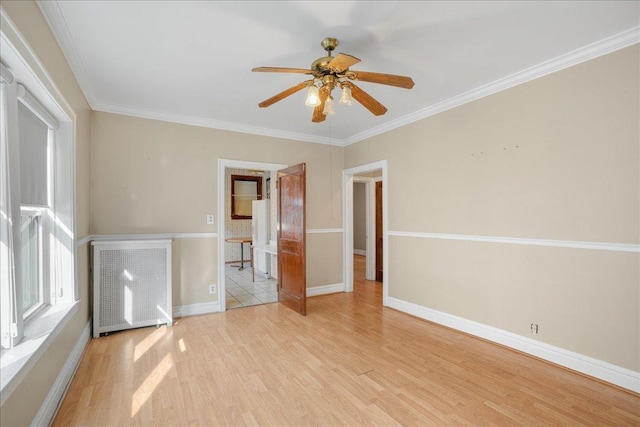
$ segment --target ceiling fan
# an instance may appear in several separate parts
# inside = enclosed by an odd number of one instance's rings
[[[338,45],[338,39],[328,37],[322,40],[321,45],[328,55],[317,59],[312,63],[310,69],[271,67],[261,67],[253,68],[252,72],[270,72],[295,73],[312,75],[313,79],[307,80],[284,91],[258,104],[263,109],[303,89],[308,88],[306,105],[315,107],[312,116],[312,122],[323,122],[327,116],[335,113],[331,92],[337,86],[341,88],[342,92],[340,100],[341,104],[351,105],[353,98],[375,115],[384,115],[388,109],[356,85],[353,81],[359,81],[383,84],[407,89],[411,89],[415,84],[410,77],[362,71],[353,71],[348,68],[358,63],[361,60],[348,54],[340,53],[333,58],[332,52]]]

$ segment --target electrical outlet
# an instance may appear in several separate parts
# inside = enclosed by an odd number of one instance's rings
[[[532,323],[531,322],[530,330],[531,328],[531,333],[536,334],[538,334],[538,329],[539,331],[538,324]]]
[[[216,285],[214,284],[210,284],[209,287],[209,294],[215,294],[216,292]]]
[[[213,225],[214,223],[214,214],[207,214],[206,217],[207,225]]]

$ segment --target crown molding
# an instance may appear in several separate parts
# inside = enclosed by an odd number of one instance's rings
[[[307,142],[341,146],[341,141],[312,135],[253,126],[201,117],[162,112],[154,110],[132,107],[122,105],[100,102],[93,109],[97,111],[119,114],[136,117],[162,121],[195,126],[211,128],[221,130],[237,132],[284,139]]]
[[[84,95],[92,109],[97,105],[99,101],[95,91],[92,86],[84,64],[78,52],[78,48],[72,36],[67,23],[57,1],[35,0],[56,41],[68,63]]]
[[[52,102],[60,112],[67,117],[58,116],[57,119],[68,120],[75,120],[76,114],[74,110],[63,95],[56,83],[45,67],[36,53],[20,30],[18,28],[4,8],[0,4],[0,38],[7,43],[21,65],[20,69],[36,79],[32,82],[36,84],[30,88],[43,102],[46,100]],[[26,75],[14,75],[19,70],[13,70],[12,77],[19,80]],[[46,107],[53,107],[49,102],[45,102]],[[6,56],[9,52],[3,52]]]
[[[633,28],[546,61],[438,103],[344,139],[333,139],[306,134],[297,133],[220,121],[206,118],[174,114],[104,103],[100,103],[95,106],[95,110],[138,117],[245,133],[300,141],[332,145],[343,147],[362,141],[389,131],[423,119],[510,88],[624,48],[640,42],[640,25]]]
[[[357,134],[342,141],[345,147],[350,145],[431,116],[530,81],[624,48],[640,42],[640,25],[630,29],[554,58],[466,92],[425,108]]]
[[[435,104],[343,139],[337,139],[222,121],[201,117],[162,112],[148,109],[119,105],[100,101],[91,83],[69,28],[57,1],[35,0],[38,5],[58,42],[88,102],[93,110],[163,121],[291,140],[339,146],[343,147],[359,142],[493,94],[615,51],[640,42],[640,25],[536,65],[455,96]]]

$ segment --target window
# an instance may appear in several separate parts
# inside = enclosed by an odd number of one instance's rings
[[[0,189],[0,370],[0,395],[5,403],[33,367],[36,360],[55,342],[55,338],[78,310],[76,271],[75,200],[75,113],[13,23],[0,7]]]
[[[0,343],[3,359],[7,350],[19,347],[22,342],[34,338],[24,331],[31,329],[43,330],[42,326],[51,320],[51,313],[64,311],[65,304],[72,304],[76,301],[74,216],[73,195],[73,148],[72,129],[70,120],[61,122],[50,111],[57,108],[57,116],[65,119],[62,109],[52,102],[32,75],[26,79],[24,70],[19,70],[17,75],[1,63],[0,88],[0,290]],[[11,53],[3,43],[3,60],[12,58]],[[27,81],[36,92],[32,92],[21,81]],[[38,101],[43,98],[49,103],[47,107]],[[19,61],[11,63],[19,66]]]
[[[21,268],[23,285],[22,288],[22,300],[23,318],[27,318],[40,307],[44,304],[43,295],[42,266],[41,219],[39,212],[28,212],[21,215]]]
[[[18,86],[18,132],[20,167],[20,246],[21,254],[20,258],[22,285],[22,318],[26,320],[49,302],[44,288],[43,272],[51,253],[43,243],[43,225],[48,222],[51,204],[50,196],[52,161],[50,157],[50,126],[29,108],[36,110],[44,108],[29,98],[26,91],[22,86]],[[48,118],[53,123],[54,119]]]
[[[231,219],[252,219],[252,200],[262,200],[262,177],[258,176],[242,175],[231,175]]]

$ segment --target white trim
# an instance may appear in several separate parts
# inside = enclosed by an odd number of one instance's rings
[[[17,86],[17,97],[22,103],[25,106],[35,115],[51,129],[57,130],[59,126],[58,122],[36,99],[22,84],[18,83]]]
[[[353,249],[353,253],[354,255],[367,256],[367,251],[365,250],[357,249]]]
[[[50,1],[36,0],[36,3],[50,28],[54,30],[52,33],[56,41],[68,63],[80,87],[88,102],[93,110],[99,99],[95,94],[82,59],[78,52],[76,44],[57,1]]]
[[[344,229],[340,228],[331,228],[329,229],[307,229],[306,232],[308,234],[319,234],[338,233],[342,233]]]
[[[133,234],[116,234],[94,235],[85,236],[77,241],[77,246],[79,246],[93,241],[128,240],[149,240],[176,239],[199,238],[216,238],[219,233],[211,232],[185,232],[183,233],[155,233]]]
[[[218,300],[214,302],[198,303],[186,305],[178,306],[174,306],[172,310],[174,318],[178,317],[182,317],[220,312],[220,304]]]
[[[0,81],[4,82],[7,84],[11,84],[13,81],[13,75],[11,72],[4,64],[0,63]]]
[[[342,140],[337,141],[340,145],[345,146],[376,136],[389,131],[440,113],[474,101],[510,88],[607,54],[624,48],[640,42],[640,25],[633,28],[538,64],[450,98],[430,106],[364,131]]]
[[[336,140],[318,136],[275,129],[245,125],[237,123],[215,120],[210,118],[184,115],[128,106],[124,106],[108,103],[99,102],[92,108],[96,111],[118,114],[141,118],[188,125],[249,134],[268,137],[272,137],[290,140],[331,145],[336,145]]]
[[[150,240],[146,239],[140,240],[125,239],[123,240],[98,240],[92,242],[92,246],[102,246],[117,247],[121,246],[129,248],[136,248],[138,246],[142,246],[146,249],[146,246],[155,244],[162,245],[171,244],[173,240],[169,239],[164,239]]]
[[[76,121],[76,116],[75,112],[62,93],[34,50],[6,12],[4,8],[0,6],[0,31],[2,38],[11,44],[16,53],[18,53],[23,64],[38,81],[37,82],[45,92],[41,98],[41,93],[36,93],[42,103],[45,98],[52,101],[66,115],[66,119],[75,125]],[[60,117],[56,117],[61,121],[65,121]],[[33,92],[36,88],[30,87]],[[73,142],[75,143],[75,131]]]
[[[445,313],[412,303],[388,296],[388,306],[411,315],[439,324],[500,344],[576,371],[616,385],[640,394],[640,373],[600,360],[515,334],[507,331]]]
[[[76,247],[79,247],[86,244],[90,243],[92,240],[93,236],[90,235],[76,240]]]
[[[333,284],[310,287],[306,289],[306,296],[311,297],[329,294],[341,292],[345,292],[345,288],[343,283],[336,283],[338,284]]]
[[[386,306],[389,286],[388,259],[388,176],[387,159],[343,170],[343,182],[342,186],[343,196],[343,225],[344,229],[343,236],[343,280],[345,287],[345,292],[353,292],[353,258],[352,254],[353,242],[353,183],[356,176],[369,172],[378,170],[382,170],[383,214],[383,305]]]
[[[4,405],[6,401],[55,340],[62,330],[64,330],[73,315],[78,309],[79,301],[69,304],[59,304],[39,312],[39,319],[33,319],[25,329],[25,336],[34,338],[24,340],[15,347],[9,350],[3,350],[0,360],[2,373],[0,380],[0,406]]]
[[[211,232],[187,232],[185,233],[156,233],[134,234],[89,235],[81,238],[76,241],[76,246],[78,247],[94,241],[127,240],[150,240],[173,239],[200,238],[217,238],[219,233]]]
[[[84,327],[63,367],[59,373],[54,383],[33,420],[30,426],[47,426],[51,424],[68,390],[70,384],[80,363],[84,351],[90,339],[91,320]]]
[[[538,246],[557,247],[610,251],[640,253],[640,244],[632,244],[609,242],[568,241],[540,239],[520,238],[492,236],[466,235],[452,234],[430,233],[395,231],[390,231],[387,233],[391,236],[411,237],[432,239],[453,240],[501,243]]]

